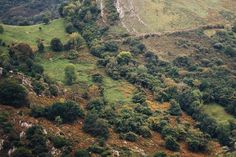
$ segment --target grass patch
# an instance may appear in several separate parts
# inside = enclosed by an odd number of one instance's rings
[[[104,77],[103,82],[104,90],[104,94],[105,100],[109,103],[113,103],[113,104],[117,103],[124,104],[128,104],[132,103],[132,94],[133,90],[130,90],[134,88],[134,87],[127,82],[123,81],[118,81],[114,80],[109,77]]]
[[[36,43],[37,39],[43,39],[46,45],[50,45],[49,44],[52,38],[57,37],[61,39],[64,43],[69,37],[70,36],[66,34],[65,29],[65,24],[64,19],[60,18],[62,19],[58,19],[51,21],[50,25],[40,24],[29,26],[17,26],[3,25],[5,31],[0,37],[0,38],[8,44],[14,43],[18,43],[22,42],[30,44],[32,46],[36,46]],[[42,29],[41,31],[39,28],[40,26]]]
[[[204,105],[203,107],[203,111],[210,116],[216,120],[217,122],[222,123],[226,123],[230,120],[235,120],[234,116],[227,113],[221,105],[217,104],[207,104],[209,105]]]
[[[72,64],[74,65],[76,69],[77,79],[77,83],[84,83],[88,85],[90,85],[92,84],[91,73],[95,68],[96,67],[94,64],[82,62],[71,63],[69,60],[65,59],[60,59],[60,57],[58,58],[54,58],[50,60],[42,59],[41,59],[39,63],[44,67],[45,73],[46,74],[51,78],[56,81],[62,83],[64,83],[65,73],[64,75],[64,70],[67,65]]]

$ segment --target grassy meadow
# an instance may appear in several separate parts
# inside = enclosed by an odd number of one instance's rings
[[[209,105],[204,105],[203,107],[203,111],[210,116],[216,120],[217,122],[222,123],[226,123],[230,120],[236,120],[233,115],[227,113],[221,105],[217,104],[207,104]]]
[[[13,43],[18,43],[22,42],[30,44],[33,48],[34,47],[36,46],[36,42],[38,39],[42,39],[46,45],[50,45],[49,44],[52,38],[56,37],[61,39],[64,43],[69,37],[69,36],[65,31],[65,24],[64,19],[60,18],[62,19],[58,19],[51,21],[49,25],[42,24],[27,26],[17,26],[3,25],[5,31],[1,36],[0,34],[0,38],[8,44]],[[41,30],[39,29],[41,26]]]

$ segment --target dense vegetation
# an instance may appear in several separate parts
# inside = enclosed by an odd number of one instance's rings
[[[131,142],[129,144],[140,144],[140,141],[147,143],[159,134],[162,140],[161,149],[180,153],[185,149],[190,152],[206,154],[212,152],[211,143],[216,138],[222,146],[227,146],[228,150],[234,150],[236,139],[235,132],[236,128],[235,115],[236,117],[235,94],[236,89],[235,72],[236,40],[233,25],[232,30],[217,31],[211,38],[207,38],[202,29],[186,32],[180,32],[166,35],[165,38],[174,38],[176,47],[182,50],[195,51],[189,55],[176,55],[173,60],[165,60],[158,56],[156,52],[152,52],[145,42],[150,36],[139,38],[132,36],[128,36],[113,40],[108,33],[118,19],[118,14],[115,9],[114,2],[105,0],[105,11],[108,21],[102,22],[101,11],[94,0],[86,0],[84,1],[72,1],[62,4],[59,9],[59,13],[64,19],[66,24],[64,30],[69,39],[66,41],[52,35],[46,44],[43,39],[38,39],[36,49],[25,43],[7,44],[1,39],[0,51],[4,51],[0,65],[3,69],[1,76],[3,78],[0,83],[0,103],[7,106],[21,107],[30,103],[30,113],[22,108],[23,112],[19,114],[16,118],[22,117],[45,122],[44,127],[36,125],[27,128],[23,141],[14,129],[10,122],[17,122],[4,114],[0,113],[0,124],[3,134],[14,137],[3,142],[3,155],[11,148],[17,147],[12,156],[16,157],[21,156],[31,157],[34,153],[40,156],[52,156],[52,149],[58,149],[61,156],[89,156],[94,153],[103,156],[110,156],[116,149],[123,156],[131,156],[132,149],[119,147],[108,142],[123,140]],[[219,122],[204,109],[212,104],[221,105],[228,115],[234,117],[229,121]],[[158,150],[153,156],[168,156],[163,152]],[[204,39],[207,44],[199,44],[195,41]],[[50,130],[54,134],[47,134],[45,130]],[[44,18],[43,22],[47,24],[49,19]],[[68,128],[72,128],[68,130],[68,135],[63,133]],[[4,26],[0,32],[5,35]],[[21,81],[12,81],[14,77]],[[114,101],[114,96],[119,101]],[[75,131],[79,139],[74,135]],[[38,31],[42,31],[40,26]],[[168,107],[163,107],[166,103]],[[47,129],[47,125],[52,127]],[[70,137],[71,141],[65,137]]]
[[[2,0],[0,3],[0,21],[1,21],[6,24],[17,25],[29,25],[42,22],[45,22],[50,19],[58,18],[59,16],[58,9],[60,5],[65,0],[50,0],[46,1],[42,0],[35,1],[31,0],[14,0],[10,1],[6,0]]]

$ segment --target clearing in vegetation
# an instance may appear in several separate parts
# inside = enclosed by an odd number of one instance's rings
[[[1,35],[0,38],[8,44],[13,43],[18,43],[23,42],[31,45],[36,47],[37,43],[35,42],[40,39],[43,40],[46,45],[49,45],[52,38],[55,37],[60,38],[64,43],[68,38],[69,40],[69,36],[65,31],[65,26],[64,19],[60,18],[62,19],[58,19],[51,21],[51,23],[47,25],[43,24],[34,25],[30,26],[17,26],[3,25],[5,31],[4,34]]]

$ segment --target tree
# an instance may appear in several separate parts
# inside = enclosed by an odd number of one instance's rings
[[[235,22],[232,28],[232,31],[236,33],[236,22]]]
[[[127,51],[123,51],[119,53],[117,57],[117,60],[119,64],[128,64],[130,61],[132,57],[131,53]]]
[[[28,104],[27,96],[27,92],[25,88],[21,85],[14,81],[10,80],[4,80],[0,82],[0,103],[6,105],[10,105],[16,107],[21,107],[27,104]]]
[[[83,149],[78,149],[75,153],[75,157],[90,157],[91,156],[87,150]]]
[[[167,157],[166,153],[164,152],[158,152],[154,154],[154,157]]]
[[[75,32],[71,34],[70,35],[70,42],[73,48],[74,49],[75,49],[80,46],[83,41],[83,40],[79,33]]]
[[[53,51],[59,52],[63,50],[63,45],[60,39],[58,38],[54,38],[52,39],[50,44]]]
[[[99,118],[98,119],[98,115],[94,113],[90,113],[85,119],[83,129],[84,131],[92,135],[93,136],[97,137],[101,137],[107,139],[109,135],[108,125],[106,120]]]
[[[65,69],[65,81],[67,85],[71,85],[76,81],[77,75],[76,77],[75,66],[73,65],[68,65]]]
[[[43,18],[43,23],[47,25],[48,23],[49,25],[50,20],[48,16],[44,15]]]
[[[33,157],[32,153],[29,149],[22,147],[17,149],[13,152],[12,157]]]
[[[61,116],[59,117],[61,118],[63,123],[71,123],[78,119],[78,117],[83,117],[84,114],[82,110],[78,104],[72,101],[67,101],[69,102],[61,103],[55,103],[51,106],[47,108],[46,109],[43,116],[44,116],[48,119],[54,121],[60,119],[57,117]]]
[[[165,145],[166,148],[173,151],[179,151],[180,147],[176,140],[177,139],[172,138],[174,137],[169,136],[164,140],[166,140]]]
[[[146,96],[141,92],[137,92],[137,94],[136,92],[132,98],[132,101],[135,103],[140,103],[141,104],[145,102],[146,100]]]
[[[45,47],[42,41],[40,40],[41,41],[37,41],[37,43],[38,51],[42,53],[43,52],[44,52]]]
[[[175,100],[171,100],[170,103],[171,105],[169,109],[169,113],[174,116],[178,116],[181,115],[181,111],[182,112],[180,107],[179,102],[178,104]]]
[[[70,34],[71,34],[76,31],[76,30],[72,23],[68,23],[66,26],[66,32]]]
[[[0,34],[3,34],[4,33],[4,29],[2,25],[0,25]]]

